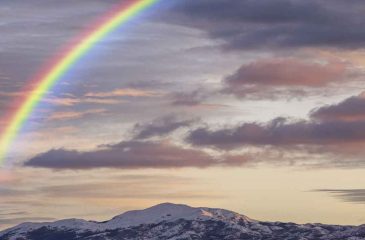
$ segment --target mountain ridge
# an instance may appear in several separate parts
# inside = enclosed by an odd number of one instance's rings
[[[365,225],[354,226],[327,225],[318,223],[308,224],[302,224],[258,221],[232,211],[217,208],[193,207],[184,204],[162,203],[143,210],[132,210],[116,216],[105,222],[88,221],[81,219],[66,219],[53,222],[35,223],[23,223],[0,232],[0,240],[87,240],[148,239],[185,240],[192,239],[243,239],[292,240],[296,239],[301,240],[319,239],[328,240],[365,240]]]

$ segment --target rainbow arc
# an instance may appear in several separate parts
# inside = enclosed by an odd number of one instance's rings
[[[72,67],[79,60],[87,53],[98,43],[102,40],[109,34],[141,13],[159,1],[160,0],[134,0],[130,1],[122,1],[121,6],[111,13],[106,16],[105,20],[88,32],[79,40],[72,45],[68,47],[66,52],[61,54],[59,58],[54,60],[46,70],[41,72],[40,76],[35,81],[35,85],[16,110],[11,116],[5,128],[0,136],[0,164],[3,163],[7,155],[11,145],[33,112],[45,96]]]

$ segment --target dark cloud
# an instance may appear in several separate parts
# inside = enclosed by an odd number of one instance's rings
[[[223,82],[225,86],[224,92],[227,93],[233,94],[239,97],[244,97],[251,94],[266,91],[271,91],[277,87],[322,87],[343,77],[345,70],[345,65],[341,63],[329,62],[325,64],[313,63],[306,62],[295,59],[263,59],[242,66],[233,74],[225,78]]]
[[[347,99],[337,104],[321,107],[311,112],[311,117],[318,120],[325,121],[354,121],[365,120],[365,98],[362,93],[358,96],[354,96]]]
[[[46,168],[59,169],[81,169],[104,168],[117,168],[128,169],[151,168],[170,168],[193,167],[203,168],[212,166],[241,165],[249,160],[246,156],[236,157],[227,156],[227,165],[223,159],[217,159],[206,153],[199,150],[183,148],[168,142],[152,142],[130,141],[128,142],[123,142],[113,145],[107,145],[100,149],[86,152],[80,152],[75,150],[55,149],[49,151],[38,155],[26,162],[25,166]]]
[[[260,146],[281,146],[281,147],[301,145],[331,145],[357,143],[365,141],[365,121],[351,122],[334,121],[328,122],[296,121],[292,122],[283,118],[279,118],[265,124],[255,123],[244,123],[234,127],[214,130],[204,127],[191,131],[186,140],[196,146],[209,146],[224,149],[240,148],[247,145]]]
[[[317,192],[324,192],[328,193],[341,200],[345,202],[356,203],[360,203],[364,204],[365,202],[365,189],[322,189],[318,190],[314,190]]]
[[[191,92],[179,92],[175,93],[170,96],[172,101],[172,105],[177,106],[196,106],[202,104],[203,102],[207,97],[205,94],[203,94],[201,89]]]
[[[365,118],[363,118],[363,104],[362,95],[349,98],[338,104],[327,106],[311,111],[310,120],[296,120],[285,118],[277,118],[269,122],[264,123],[254,122],[246,122],[232,126],[211,129],[208,125],[190,131],[186,137],[186,141],[196,147],[207,147],[219,150],[241,150],[250,151],[250,149],[258,149],[262,152],[265,152],[268,157],[270,153],[280,154],[275,159],[281,159],[281,162],[304,163],[305,159],[312,159],[310,165],[322,167],[330,165],[334,167],[350,168],[363,166],[365,162],[363,158],[365,151]],[[270,162],[272,158],[267,157],[266,162]],[[308,156],[303,158],[299,156]]]
[[[365,29],[362,27],[365,22],[365,18],[363,14],[363,2],[359,1],[335,0],[336,1],[314,0],[309,0],[305,1],[299,0],[263,0],[259,1],[251,0],[246,0],[238,1],[232,0],[228,1],[224,0],[202,0],[200,1],[190,0],[180,2],[174,9],[180,24],[188,25],[202,29],[208,32],[212,38],[224,40],[227,48],[234,49],[265,48],[280,47],[280,48],[313,46],[320,47],[361,48],[365,46]]]
[[[157,119],[152,122],[144,124],[136,124],[134,127],[133,131],[135,134],[134,138],[137,139],[144,139],[157,136],[163,136],[173,132],[174,131],[182,127],[186,127],[190,125],[195,121],[193,120],[179,120],[177,117],[173,116],[168,116],[161,118]]]

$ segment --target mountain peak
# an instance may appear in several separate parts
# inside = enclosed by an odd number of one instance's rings
[[[154,214],[162,216],[162,215],[171,214],[184,214],[196,211],[196,208],[188,206],[189,205],[180,204],[176,204],[167,202],[165,203],[158,204],[148,208],[141,210],[135,210],[126,212],[116,217],[116,218],[128,215],[139,214]]]
[[[108,224],[114,226],[128,225],[128,226],[144,224],[156,223],[164,221],[175,221],[180,219],[191,220],[206,220],[211,219],[231,221],[240,219],[246,221],[252,221],[247,217],[227,210],[219,209],[195,207],[191,207],[187,205],[170,203],[166,203],[162,203],[143,210],[135,210],[126,212],[120,215],[113,218]]]

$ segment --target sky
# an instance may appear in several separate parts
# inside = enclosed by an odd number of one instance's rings
[[[77,63],[42,100],[13,143],[5,162],[0,168],[0,229],[26,221],[49,221],[66,218],[106,220],[127,210],[144,208],[163,202],[182,203],[197,206],[226,208],[259,220],[357,225],[365,223],[365,187],[363,179],[365,171],[365,88],[362,83],[365,76],[365,3],[357,0],[198,0],[162,0],[151,8],[110,34]],[[0,131],[7,127],[9,114],[17,108],[19,99],[28,93],[32,78],[72,39],[87,29],[91,29],[95,21],[112,10],[122,0],[2,0],[0,6]]]

